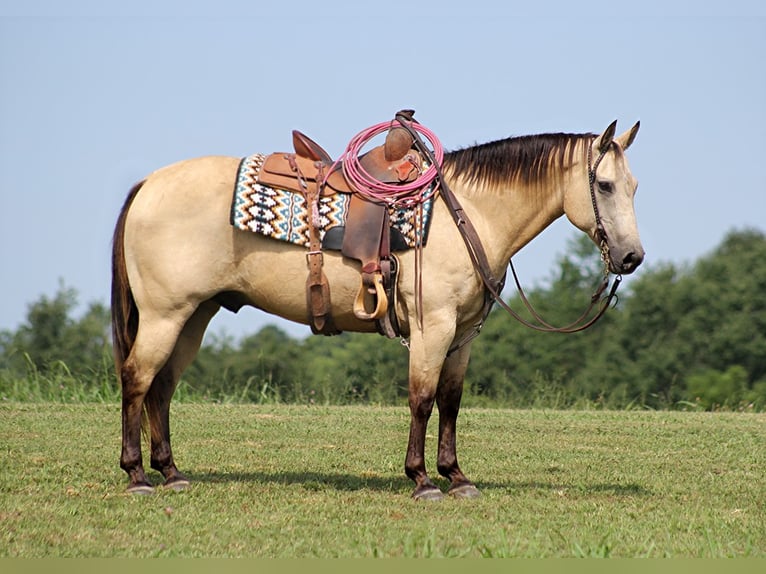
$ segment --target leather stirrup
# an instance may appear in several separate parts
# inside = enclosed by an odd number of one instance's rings
[[[382,273],[379,271],[371,274],[363,273],[360,288],[354,303],[353,311],[355,316],[359,319],[364,320],[376,320],[380,319],[386,315],[388,308],[388,300],[384,285]],[[367,310],[372,308],[372,312]]]

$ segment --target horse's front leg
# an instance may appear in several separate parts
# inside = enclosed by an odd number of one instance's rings
[[[427,426],[432,410],[434,402],[434,394],[430,388],[436,386],[418,380],[414,386],[412,380],[410,380],[409,402],[411,415],[411,423],[405,465],[405,473],[416,485],[411,497],[417,500],[439,500],[443,498],[443,494],[431,480],[426,471],[425,458],[425,442]]]
[[[405,463],[405,474],[416,483],[411,497],[418,500],[439,500],[443,498],[442,492],[432,481],[428,475],[425,462],[425,445],[427,426],[434,406],[439,378],[447,348],[447,341],[437,345],[434,341],[424,341],[423,332],[417,331],[413,333],[410,346],[409,381],[409,401],[411,420],[409,437]],[[431,332],[438,332],[434,327]]]
[[[436,398],[439,414],[439,436],[437,466],[438,473],[450,480],[449,495],[459,498],[471,498],[480,496],[480,492],[461,470],[458,463],[456,451],[456,424],[462,396],[464,378],[468,363],[470,352],[470,343],[446,358],[441,373]]]

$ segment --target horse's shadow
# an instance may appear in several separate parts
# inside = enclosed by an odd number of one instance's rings
[[[263,472],[252,471],[248,472],[227,472],[187,473],[191,482],[210,483],[236,483],[273,484],[287,486],[296,485],[301,486],[308,490],[325,490],[348,491],[368,490],[386,492],[397,492],[410,490],[412,483],[405,477],[383,476],[370,476],[335,473],[305,472]]]
[[[305,472],[224,472],[188,473],[192,483],[232,483],[275,484],[286,486],[301,486],[305,489],[314,491],[331,490],[347,492],[365,490],[394,493],[408,493],[413,489],[413,483],[405,477],[391,476],[369,476],[335,473]],[[537,491],[574,491],[582,495],[609,495],[619,497],[648,496],[653,493],[642,485],[635,483],[599,483],[570,485],[544,481],[508,481],[479,481],[475,483],[480,491],[504,494],[514,494]],[[433,481],[445,491],[447,487],[447,480],[436,476]]]

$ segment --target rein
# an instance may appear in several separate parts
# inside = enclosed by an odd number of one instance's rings
[[[522,324],[538,331],[547,332],[572,333],[584,330],[596,323],[604,314],[615,298],[617,289],[622,279],[621,275],[617,275],[607,296],[601,299],[609,284],[609,253],[607,236],[599,213],[594,186],[596,179],[596,170],[613,142],[602,142],[599,148],[599,155],[592,165],[592,141],[588,143],[587,154],[589,189],[596,222],[596,231],[601,252],[601,259],[604,265],[604,279],[591,297],[591,303],[582,315],[570,324],[560,327],[554,326],[544,320],[534,309],[524,293],[512,262],[508,261],[521,299],[537,323],[533,323],[523,318],[502,299],[501,295],[505,282],[505,275],[498,280],[493,274],[484,249],[475,228],[446,182],[441,169],[441,162],[437,162],[435,157],[419,136],[417,129],[413,129],[412,125],[419,126],[408,109],[396,114],[396,120],[412,135],[417,149],[427,157],[438,174],[440,191],[463,239],[474,267],[480,276],[485,287],[485,303],[480,321],[447,351],[448,356],[462,347],[478,335],[495,302]],[[588,320],[588,316],[600,301],[602,301],[595,316]]]

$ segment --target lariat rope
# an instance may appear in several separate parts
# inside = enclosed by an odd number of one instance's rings
[[[423,211],[423,204],[436,195],[443,180],[440,175],[444,154],[443,148],[437,136],[429,129],[413,120],[414,110],[401,110],[396,116],[394,120],[377,124],[358,133],[349,143],[346,149],[327,172],[329,176],[340,163],[345,178],[355,191],[361,196],[371,202],[387,205],[391,208],[413,208],[417,210],[419,224],[415,230],[416,239],[415,254],[415,312],[417,325],[422,330],[423,305],[422,300],[422,260],[425,235]],[[393,128],[399,124],[410,133],[417,144],[416,148],[428,159],[426,169],[422,171],[419,160],[417,165],[413,164],[419,171],[418,177],[411,182],[385,183],[370,175],[361,164],[360,159],[363,147],[375,137]],[[423,135],[431,144],[432,150],[426,146],[419,134]]]
[[[394,207],[412,207],[422,204],[435,195],[438,190],[438,185],[431,185],[436,182],[444,156],[444,152],[440,142],[432,131],[418,123],[414,123],[410,126],[412,130],[423,135],[431,144],[433,150],[429,155],[429,165],[414,181],[390,184],[380,181],[369,174],[360,163],[360,157],[363,147],[376,136],[388,131],[398,123],[402,123],[397,116],[396,120],[380,123],[362,131],[352,139],[343,153],[327,173],[331,174],[339,163],[342,167],[342,172],[349,183],[364,198],[376,203],[381,203]]]

